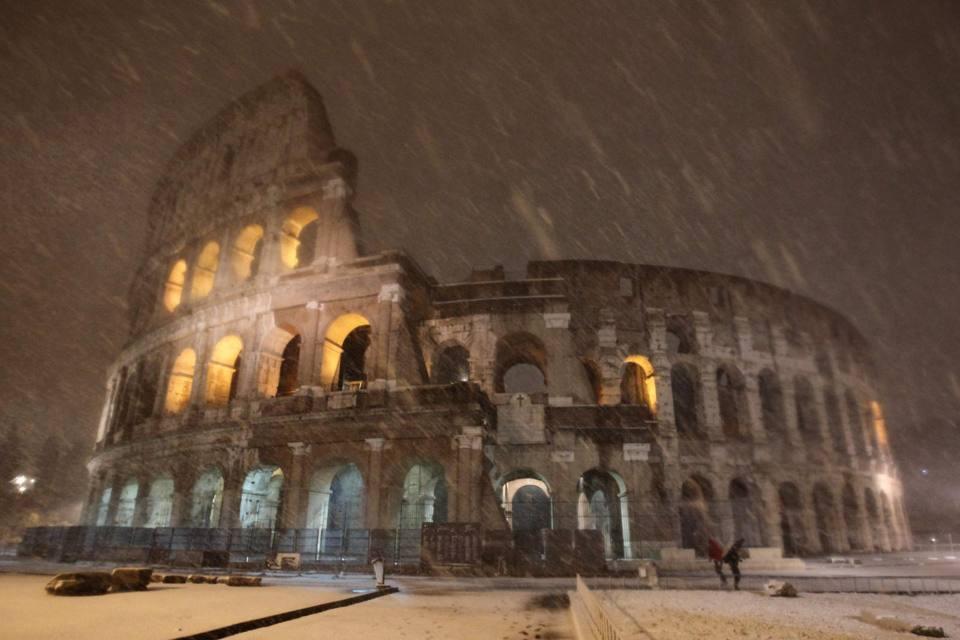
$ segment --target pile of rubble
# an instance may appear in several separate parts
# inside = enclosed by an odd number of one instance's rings
[[[151,568],[129,567],[119,567],[110,572],[92,571],[57,574],[45,587],[47,593],[54,595],[100,595],[110,592],[139,591],[146,590],[151,582],[167,584],[225,584],[229,586],[261,586],[262,577],[256,576],[234,575],[218,576],[195,574],[188,575],[154,573]]]

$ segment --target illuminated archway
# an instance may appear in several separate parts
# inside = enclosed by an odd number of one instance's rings
[[[309,226],[315,227],[319,216],[312,207],[298,207],[291,212],[282,225],[280,240],[281,259],[284,265],[291,269],[308,264],[312,259],[313,247],[308,245],[307,239],[315,240],[315,238],[308,238],[309,233],[305,233],[305,229]]]
[[[321,367],[321,384],[326,389],[341,389],[346,384],[350,386],[363,386],[363,377],[355,380],[349,376],[364,375],[365,359],[365,343],[369,344],[370,323],[364,316],[354,313],[348,313],[339,317],[330,324],[325,334]]]
[[[206,244],[199,255],[196,263],[193,275],[191,291],[192,298],[197,299],[205,297],[212,291],[217,270],[220,250],[219,243],[212,241]]]
[[[624,367],[621,382],[621,402],[625,404],[637,404],[647,406],[655,416],[657,409],[657,401],[655,375],[654,368],[647,357],[640,355],[631,355],[624,359]]]
[[[167,311],[173,312],[181,303],[187,268],[187,264],[185,260],[181,259],[174,263],[169,273],[164,286],[163,304]]]
[[[182,412],[188,405],[190,401],[196,362],[196,355],[193,349],[185,348],[177,357],[173,365],[167,387],[164,408],[167,413],[174,414]]]
[[[242,340],[238,336],[229,335],[220,340],[215,346],[210,361],[207,366],[207,381],[205,393],[205,400],[207,404],[215,406],[226,406],[236,393],[237,378],[243,346]]]
[[[174,490],[174,480],[169,476],[161,476],[152,481],[147,498],[147,510],[146,527],[167,527],[171,524]]]
[[[622,478],[616,472],[593,469],[583,474],[578,481],[578,528],[584,530],[599,530],[603,536],[605,553],[607,558],[631,558],[630,531],[626,486]]]
[[[888,445],[887,437],[887,433],[885,421],[880,404],[876,401],[870,401],[870,410],[873,422],[873,437],[875,444],[882,450]]]
[[[243,486],[240,508],[240,527],[245,528],[274,529],[277,524],[277,518],[279,514],[282,488],[284,479],[282,470],[276,466],[264,466],[252,470],[247,474]]]
[[[102,491],[96,514],[95,525],[98,526],[106,526],[110,503],[113,491],[112,487],[106,487]]]
[[[423,523],[443,523],[447,521],[447,489],[444,470],[440,464],[432,462],[416,463],[410,468],[405,477],[399,515],[400,529],[420,529]]]
[[[123,485],[118,499],[116,511],[114,517],[114,525],[128,527],[133,526],[136,509],[136,505],[139,492],[139,484],[136,479],[131,478]]]
[[[258,269],[260,253],[262,246],[261,240],[264,234],[263,227],[257,224],[252,224],[245,227],[238,235],[235,241],[230,258],[232,270],[238,281],[242,281],[256,275]]]
[[[299,330],[289,325],[282,325],[271,330],[264,339],[261,347],[258,377],[258,389],[260,394],[267,397],[274,397],[292,395],[299,387],[299,365],[302,340]]]

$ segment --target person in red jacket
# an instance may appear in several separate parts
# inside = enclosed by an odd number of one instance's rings
[[[722,585],[727,585],[727,580],[723,572],[723,563],[724,551],[723,547],[715,538],[711,537],[708,541],[708,554],[711,561],[713,562],[715,570],[721,580]]]

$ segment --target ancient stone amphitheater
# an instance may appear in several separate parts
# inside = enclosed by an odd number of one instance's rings
[[[109,373],[83,524],[117,539],[125,528],[170,537],[170,548],[194,548],[174,535],[222,548],[259,539],[262,551],[295,551],[315,560],[386,554],[396,562],[419,556],[422,532],[447,522],[479,548],[445,552],[464,561],[550,563],[553,559],[602,554],[607,564],[657,557],[665,562],[691,560],[711,535],[725,542],[743,536],[758,558],[908,547],[909,535],[898,474],[891,457],[868,344],[848,320],[829,309],[777,287],[737,277],[670,267],[579,260],[532,262],[523,275],[507,277],[501,268],[473,271],[464,281],[439,283],[402,252],[365,253],[360,240],[361,221],[352,206],[357,160],[336,143],[320,96],[300,75],[290,72],[243,96],[202,127],[170,162],[150,204],[146,254],[131,290],[131,338]]]

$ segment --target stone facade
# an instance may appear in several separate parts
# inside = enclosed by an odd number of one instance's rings
[[[352,155],[336,145],[320,96],[297,74],[287,74],[239,99],[194,136],[173,159],[151,204],[149,249],[131,292],[131,338],[110,372],[94,458],[84,524],[147,526],[415,529],[423,522],[479,522],[487,530],[600,529],[608,558],[628,559],[674,547],[702,549],[709,535],[727,541],[744,536],[753,547],[781,547],[789,554],[907,548],[910,539],[898,474],[890,455],[868,345],[848,320],[816,303],[767,284],[707,272],[600,261],[532,262],[523,277],[507,279],[501,270],[476,271],[464,282],[438,283],[401,252],[364,253],[352,200],[357,165]]]

